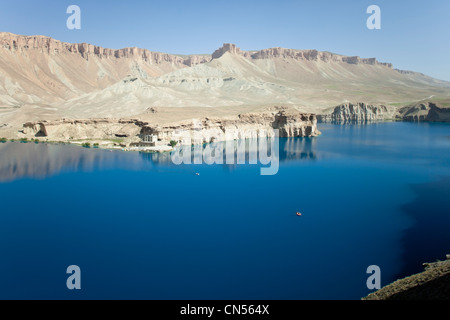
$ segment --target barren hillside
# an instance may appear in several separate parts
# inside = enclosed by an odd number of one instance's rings
[[[192,115],[199,116],[212,107],[240,113],[277,105],[287,105],[301,111],[317,113],[340,104],[354,101],[399,106],[431,97],[450,97],[450,83],[434,79],[419,73],[396,70],[391,64],[378,62],[375,58],[348,57],[327,52],[273,48],[257,51],[242,51],[233,44],[226,44],[211,55],[178,56],[136,48],[128,48],[117,50],[103,48],[88,44],[73,44],[61,42],[45,36],[23,36],[0,32],[0,127],[14,127],[28,121],[49,120],[64,118],[74,119],[140,117],[147,114],[151,108],[188,108]]]

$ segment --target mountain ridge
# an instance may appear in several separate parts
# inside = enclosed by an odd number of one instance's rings
[[[19,50],[40,49],[43,54],[45,50],[49,54],[56,54],[66,52],[80,54],[83,58],[88,59],[90,55],[95,55],[99,57],[130,58],[128,57],[140,58],[145,61],[151,61],[159,64],[163,61],[190,66],[201,63],[209,62],[210,60],[220,58],[225,52],[229,52],[233,54],[238,54],[248,58],[259,59],[268,59],[276,57],[302,59],[315,61],[319,60],[326,61],[345,62],[351,64],[377,64],[393,68],[393,64],[380,62],[375,58],[361,58],[358,56],[348,56],[334,53],[327,51],[320,51],[313,49],[290,49],[279,47],[275,47],[259,50],[243,51],[234,44],[230,43],[225,43],[211,55],[205,54],[196,54],[180,55],[160,52],[138,47],[127,47],[119,49],[112,49],[94,45],[85,42],[79,43],[73,43],[61,41],[48,36],[40,35],[20,35],[7,32],[0,32],[0,46],[8,49]],[[399,71],[404,70],[395,69]]]
[[[190,66],[208,62],[221,57],[226,52],[243,55],[244,57],[256,59],[268,59],[276,57],[302,59],[315,61],[320,60],[327,62],[328,61],[345,62],[351,64],[369,64],[386,66],[393,69],[392,63],[386,62],[380,62],[375,58],[362,58],[359,56],[349,56],[326,51],[321,51],[313,49],[291,49],[280,47],[274,47],[258,50],[241,51],[236,44],[230,43],[224,43],[221,47],[211,54],[175,54],[160,52],[138,47],[126,47],[118,49],[107,48],[84,42],[80,43],[72,43],[59,40],[43,35],[20,35],[8,32],[0,32],[0,45],[4,47],[18,49],[30,49],[30,40],[34,46],[31,49],[47,49],[47,53],[59,53],[61,49],[65,49],[71,53],[79,53],[83,58],[88,59],[93,54],[102,57],[127,58],[131,57],[140,58],[145,61],[152,61],[159,64],[163,61]],[[425,74],[409,70],[394,69],[396,71],[409,74],[412,73]]]
[[[66,117],[75,119],[96,118],[141,117],[150,108],[198,108],[197,114],[202,114],[206,108],[223,108],[241,112],[279,105],[289,106],[306,113],[321,113],[325,110],[347,102],[358,101],[376,105],[392,105],[420,101],[427,97],[450,97],[450,82],[438,80],[419,73],[394,69],[391,63],[378,62],[376,58],[362,58],[312,50],[273,48],[245,52],[233,44],[226,43],[210,55],[174,55],[137,48],[109,49],[85,43],[75,44],[64,42],[45,36],[24,36],[3,32],[0,35],[0,126],[16,124],[21,125],[29,121],[53,120]]]

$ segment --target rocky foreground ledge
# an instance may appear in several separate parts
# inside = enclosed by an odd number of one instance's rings
[[[399,280],[362,299],[365,300],[450,300],[450,255],[447,255],[445,261],[439,261],[432,263],[424,263],[425,270],[421,273]]]
[[[42,141],[69,142],[93,141],[97,142],[101,141],[100,146],[108,146],[108,142],[123,147],[164,147],[174,142],[178,145],[189,145],[241,139],[272,137],[277,129],[280,137],[312,137],[320,135],[317,125],[317,117],[313,114],[307,114],[281,107],[276,107],[271,111],[242,114],[235,116],[213,118],[207,117],[199,119],[187,120],[161,125],[138,119],[93,119],[79,120],[65,119],[49,121],[41,121],[25,123],[17,138],[28,139],[38,139]],[[166,147],[160,150],[167,151]]]

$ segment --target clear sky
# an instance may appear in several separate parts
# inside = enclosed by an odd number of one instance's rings
[[[0,0],[0,30],[25,35],[46,35],[67,42],[86,42],[108,48],[140,47],[155,51],[179,54],[211,53],[226,42],[236,43],[242,50],[254,50],[276,47],[299,49],[314,49],[348,55],[356,55],[367,58],[375,57],[380,61],[393,63],[396,68],[421,72],[437,78],[450,81],[450,0],[429,0],[425,1],[411,0],[323,0],[319,1],[287,0],[228,0],[224,1],[208,0],[111,0],[107,1],[81,0]],[[68,30],[65,22],[69,16],[66,12],[67,7],[74,4],[81,8],[81,30]],[[375,4],[381,8],[381,30],[370,30],[365,26],[369,16],[366,12],[368,6]]]

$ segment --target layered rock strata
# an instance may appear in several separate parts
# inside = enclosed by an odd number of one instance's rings
[[[450,108],[434,102],[421,102],[423,103],[418,103],[411,106],[407,106],[399,109],[399,112],[397,116],[398,119],[406,121],[418,121],[441,122],[450,122]]]
[[[215,59],[219,58],[227,52],[231,54],[240,55],[247,58],[256,59],[290,58],[298,60],[331,62],[336,62],[352,64],[364,64],[385,66],[392,69],[393,65],[390,63],[383,63],[379,62],[374,58],[361,58],[357,56],[344,56],[328,52],[322,52],[315,50],[300,50],[280,48],[280,47],[251,52],[247,51],[242,51],[233,44],[227,43],[213,53],[212,58]]]
[[[382,105],[377,106],[360,102],[361,103],[347,103],[337,106],[331,110],[331,112],[324,114],[318,116],[319,121],[324,122],[360,122],[381,121],[389,119],[393,119],[395,116],[395,108],[389,107]]]
[[[126,144],[142,141],[150,141],[149,136],[158,145],[164,145],[174,141],[183,145],[240,139],[269,137],[274,136],[277,128],[280,137],[310,137],[321,134],[317,127],[317,119],[315,115],[288,111],[280,111],[255,114],[243,114],[235,117],[223,118],[205,118],[197,120],[185,121],[161,126],[134,119],[123,120],[107,119],[73,120],[66,119],[54,121],[29,122],[24,124],[21,136],[29,138],[39,138],[52,141],[66,141],[87,139],[112,140],[119,138],[123,139]]]
[[[165,62],[170,64],[179,65],[191,66],[196,64],[208,62],[212,59],[207,56],[188,56],[184,58],[180,56],[157,52],[153,52],[149,50],[134,47],[130,48],[116,49],[112,49],[104,48],[86,43],[70,43],[62,42],[46,36],[25,36],[2,32],[0,35],[0,47],[15,52],[24,52],[32,50],[51,55],[70,54],[76,54],[81,55],[84,59],[89,60],[89,57],[94,56],[105,59],[114,58],[119,59],[123,58],[137,60],[142,60],[149,63],[160,64]]]
[[[142,139],[146,136],[155,136],[160,143],[168,143],[173,140],[182,145],[198,144],[222,141],[257,138],[272,137],[276,134],[274,130],[278,130],[279,137],[309,137],[318,136],[320,132],[317,127],[317,117],[312,114],[304,114],[292,112],[281,111],[274,113],[244,114],[237,117],[223,118],[206,118],[199,120],[195,120],[171,125],[157,126],[148,125],[143,127],[140,135]]]
[[[271,48],[258,51],[243,51],[234,44],[226,43],[211,55],[190,55],[185,57],[165,53],[155,52],[145,49],[135,47],[119,49],[111,49],[93,45],[86,43],[67,43],[45,36],[25,36],[4,32],[0,32],[0,47],[15,52],[26,52],[31,50],[51,55],[69,54],[78,54],[88,61],[90,56],[95,56],[102,59],[111,59],[109,58],[141,60],[149,63],[158,64],[167,63],[175,65],[193,66],[199,64],[206,63],[213,59],[217,59],[228,52],[235,55],[240,55],[247,58],[256,59],[291,58],[299,60],[332,62],[339,62],[351,64],[359,64],[380,65],[393,68],[393,65],[389,63],[380,63],[374,58],[361,58],[357,56],[344,56],[328,52],[322,52],[315,50],[300,50],[280,48]]]

